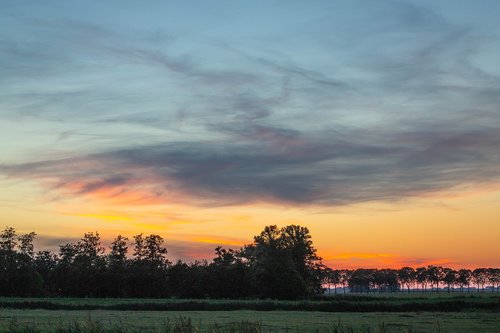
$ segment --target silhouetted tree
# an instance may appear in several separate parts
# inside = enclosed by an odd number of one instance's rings
[[[255,297],[285,299],[295,299],[309,296],[323,292],[323,286],[333,287],[341,286],[345,292],[348,285],[351,292],[394,292],[400,290],[400,285],[404,285],[409,292],[411,285],[419,285],[425,290],[429,282],[439,290],[439,283],[445,283],[449,292],[453,286],[460,285],[461,291],[472,282],[476,284],[479,291],[491,288],[492,292],[499,291],[500,273],[499,268],[478,268],[473,271],[466,269],[455,270],[438,266],[394,269],[374,269],[334,270],[324,266],[317,255],[307,228],[293,225],[285,227],[268,226],[249,244],[238,250],[226,249],[220,246],[216,248],[213,260],[209,264],[206,260],[187,263],[179,261],[173,265],[167,260],[167,250],[162,237],[154,234],[147,236],[141,234],[134,236],[132,259],[127,257],[129,245],[127,237],[117,236],[109,247],[109,253],[105,255],[98,233],[87,233],[77,242],[60,245],[58,255],[47,251],[35,251],[33,244],[35,233],[17,236],[15,228],[7,227],[0,233],[0,296],[73,296],[106,297],[164,297],[169,296],[199,298],[242,298]]]
[[[398,270],[398,278],[401,284],[405,285],[409,294],[410,290],[411,285],[415,283],[416,279],[416,273],[414,268],[410,267],[402,267],[402,268]]]
[[[166,259],[167,249],[163,245],[164,241],[162,237],[154,234],[144,237],[142,233],[134,236],[134,248],[133,259],[130,264],[130,273],[128,276],[128,282],[131,296],[162,297],[168,296],[167,283],[167,269],[170,262]]]
[[[321,281],[321,272],[322,268],[321,259],[316,254],[316,250],[312,243],[308,228],[292,225],[279,229],[276,225],[266,227],[259,235],[254,237],[254,242],[241,250],[241,255],[249,265],[255,278],[255,284],[261,298],[299,298],[317,293],[322,290]]]
[[[44,283],[43,288],[44,288],[43,293],[45,295],[57,295],[58,291],[57,286],[55,282],[55,275],[58,263],[58,259],[57,255],[49,251],[45,250],[46,251],[39,251],[35,253],[34,264],[35,269],[41,276]]]
[[[356,293],[361,293],[370,292],[374,288],[375,282],[374,275],[376,271],[375,269],[357,269],[352,272],[349,278],[348,282],[350,291]]]
[[[458,272],[457,281],[460,286],[461,290],[462,293],[463,291],[463,287],[466,286],[467,286],[468,292],[470,289],[470,284],[472,275],[472,271],[468,269],[459,269]]]
[[[327,266],[324,270],[324,280],[328,287],[328,292],[330,295],[331,288],[333,284],[334,293],[337,294],[337,286],[341,284],[341,271],[339,270],[334,270],[328,267]]]
[[[118,235],[110,245],[110,252],[107,257],[107,270],[104,285],[105,283],[105,292],[106,296],[115,297],[122,297],[127,296],[127,286],[128,262],[127,258],[128,248],[128,238],[121,235]]]
[[[18,239],[19,243],[19,247],[20,253],[32,259],[34,258],[34,247],[33,242],[35,238],[36,234],[35,232],[30,232],[30,233],[23,235],[21,235]]]
[[[450,288],[457,282],[458,278],[458,273],[457,271],[450,268],[444,268],[443,271],[443,276],[442,280],[447,286],[447,290],[448,294],[450,292]]]
[[[436,292],[440,291],[439,290],[439,282],[443,280],[444,275],[443,268],[440,266],[433,266],[431,265],[427,267],[427,269],[428,281],[431,282],[431,289],[433,284],[434,285],[436,286]]]
[[[17,245],[17,237],[15,229],[11,227],[6,227],[0,234],[0,250],[3,251],[8,254],[13,254]]]
[[[475,284],[476,284],[478,292],[479,291],[484,291],[484,286],[488,279],[487,269],[483,268],[477,268],[472,271],[472,279]]]
[[[500,282],[500,269],[496,268],[489,268],[488,271],[488,282],[491,284],[492,288],[492,292],[494,292],[496,287],[497,292],[498,290],[499,292]]]
[[[429,274],[427,268],[423,267],[420,267],[416,269],[415,274],[416,280],[418,284],[420,284],[424,292],[426,292],[427,284],[429,280]]]

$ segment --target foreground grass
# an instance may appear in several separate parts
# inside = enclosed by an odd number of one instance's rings
[[[451,313],[422,312],[392,313],[338,313],[287,311],[271,311],[267,312],[255,311],[190,311],[168,312],[146,311],[63,311],[2,309],[0,313],[0,332],[10,332],[131,332],[195,333],[200,332],[228,333],[301,332],[328,332],[335,333],[360,332],[367,333],[414,332],[444,332],[487,332],[500,333],[500,316],[496,313],[471,312]]]

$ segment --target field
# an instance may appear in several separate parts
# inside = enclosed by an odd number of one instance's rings
[[[168,299],[46,299],[0,298],[3,307],[0,311],[0,332],[22,332],[164,332],[179,333],[202,332],[244,332],[248,333],[271,332],[406,332],[500,332],[500,301],[498,295],[479,294],[467,296],[442,295],[424,295],[396,296],[388,295],[337,297],[327,300],[303,302],[281,301],[176,300]],[[451,301],[469,305],[496,304],[496,308],[488,309],[471,307],[461,311],[408,311],[400,312],[388,311],[384,312],[376,311],[355,312],[341,311],[315,311],[313,306],[343,301],[339,304],[385,304],[394,309],[407,303],[428,304],[440,304]],[[217,310],[206,311],[182,310],[158,311],[154,307],[149,307],[147,311],[133,308],[139,304],[148,305],[169,306],[183,304],[227,307],[229,303],[234,308],[223,311]],[[303,311],[273,309],[268,306],[261,311],[238,308],[242,305],[274,304],[276,308],[308,306]],[[55,305],[53,310],[35,308],[42,303]],[[31,303],[32,307],[25,306]]]

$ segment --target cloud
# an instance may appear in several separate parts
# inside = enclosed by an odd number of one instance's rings
[[[475,65],[474,56],[482,51],[484,36],[473,27],[449,22],[432,9],[404,2],[390,1],[366,4],[361,11],[354,5],[324,6],[324,10],[309,14],[318,24],[297,28],[296,18],[289,18],[298,33],[281,41],[245,43],[222,34],[217,38],[195,35],[192,41],[181,33],[170,33],[166,24],[160,34],[127,30],[116,31],[118,26],[69,20],[16,20],[25,39],[8,39],[0,45],[0,52],[7,55],[2,62],[9,79],[24,83],[1,94],[1,113],[12,119],[25,114],[68,124],[57,138],[62,157],[54,158],[50,146],[26,163],[2,162],[0,173],[10,178],[35,180],[52,192],[75,196],[88,196],[123,204],[147,204],[184,201],[201,205],[223,205],[265,202],[280,204],[310,204],[332,206],[369,201],[395,201],[466,185],[499,181],[499,112],[500,78]],[[40,37],[34,48],[32,31],[39,27]],[[92,126],[92,131],[80,128],[82,123]],[[39,77],[46,77],[45,84],[40,86]],[[204,58],[195,52],[202,47]]]
[[[362,136],[355,133],[342,138],[336,133],[325,132],[314,136],[286,129],[267,127],[257,127],[247,131],[235,130],[236,141],[180,142],[123,149],[72,158],[0,166],[0,172],[8,177],[37,180],[53,190],[76,196],[91,195],[104,199],[144,202],[176,202],[185,200],[199,205],[225,205],[255,202],[272,202],[282,204],[342,205],[370,201],[394,201],[450,189],[464,184],[471,185],[500,180],[500,154],[497,148],[500,144],[500,128],[489,128],[458,133],[428,132],[416,137],[409,137],[404,134],[388,136],[384,132]]]

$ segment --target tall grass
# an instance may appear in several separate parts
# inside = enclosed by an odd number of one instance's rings
[[[266,328],[261,322],[255,321],[248,321],[234,322],[226,324],[219,324],[215,323],[209,327],[203,328],[193,323],[189,317],[180,317],[173,319],[168,319],[156,328],[147,328],[135,327],[121,323],[105,323],[96,321],[89,317],[84,321],[74,321],[69,324],[64,324],[60,323],[49,327],[39,327],[35,324],[19,323],[16,319],[12,319],[6,333],[301,333],[305,331],[285,327],[280,329],[275,328]],[[382,322],[373,327],[369,326],[361,328],[356,328],[349,324],[345,324],[339,321],[322,330],[316,329],[306,330],[307,332],[322,333],[386,333],[393,332]],[[396,332],[403,333],[414,333],[411,324],[404,328],[399,328]],[[442,331],[438,323],[435,327],[435,333],[439,333]]]

